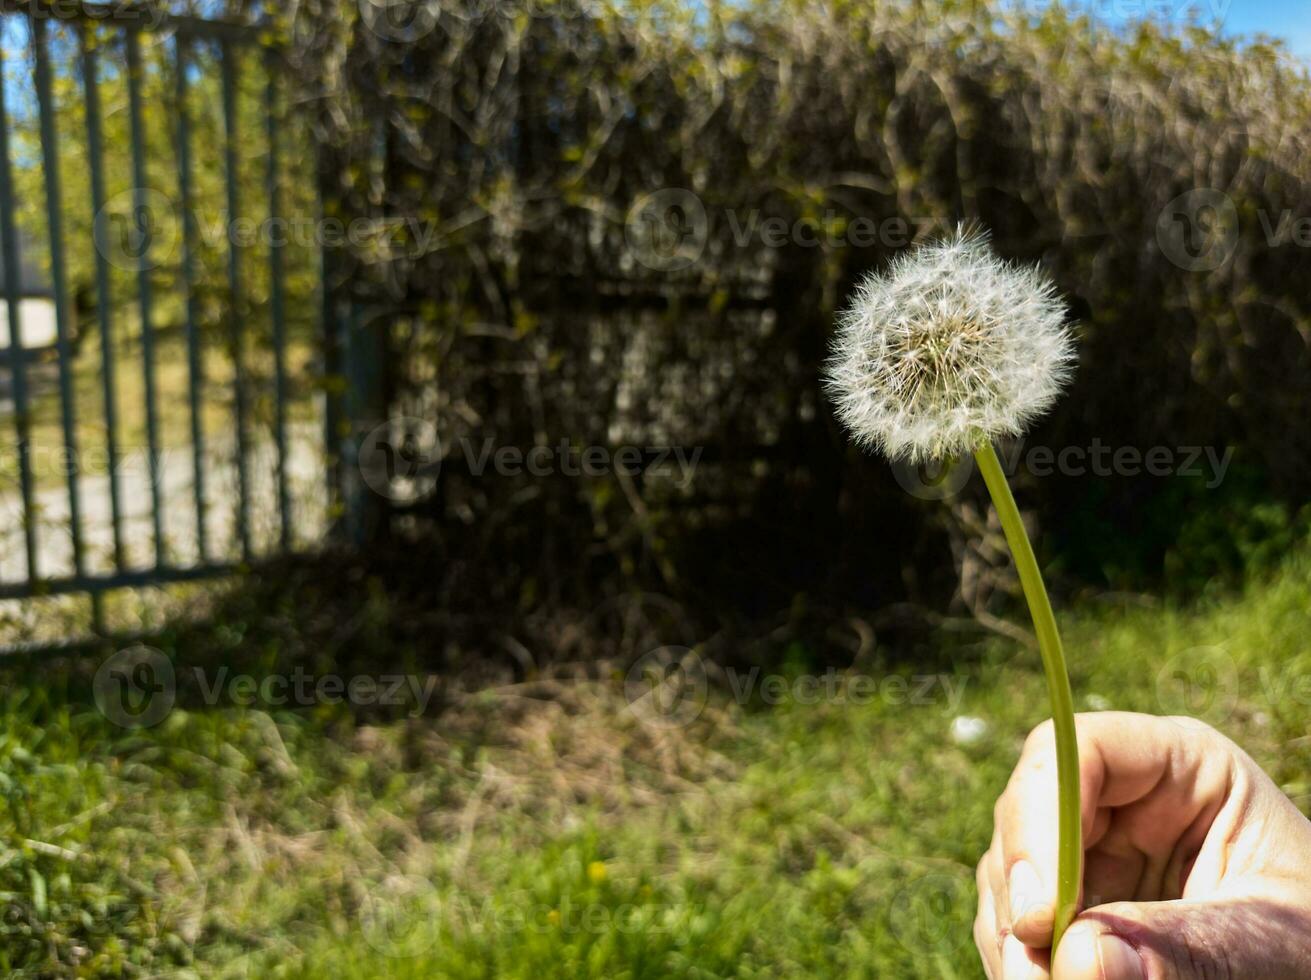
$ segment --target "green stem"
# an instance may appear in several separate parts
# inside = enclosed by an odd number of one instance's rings
[[[1058,888],[1052,947],[1054,954],[1064,933],[1077,911],[1082,877],[1083,849],[1081,835],[1081,816],[1079,762],[1071,690],[1062,646],[1053,612],[1029,538],[995,450],[989,442],[977,447],[974,455],[997,511],[1014,560],[1035,628],[1046,678],[1055,732],[1058,792]]]

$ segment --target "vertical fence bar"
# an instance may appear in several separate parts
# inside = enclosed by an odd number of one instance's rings
[[[376,311],[363,309],[357,304],[352,304],[349,315],[344,321],[345,336],[343,344],[347,385],[345,396],[346,420],[343,444],[343,495],[345,528],[348,540],[358,547],[376,543],[387,533],[390,512],[385,498],[368,486],[363,476],[361,450],[369,433],[388,420],[389,410],[385,394],[384,369],[386,362],[386,336],[383,319]]]
[[[251,555],[250,522],[250,500],[247,467],[247,415],[243,333],[242,329],[243,301],[240,252],[232,230],[240,214],[239,205],[237,151],[237,122],[235,56],[233,47],[225,41],[221,45],[222,100],[224,120],[224,147],[227,195],[228,269],[236,418],[237,466],[239,490],[238,527],[243,557],[248,560]]]
[[[145,137],[142,117],[141,90],[144,79],[140,50],[139,27],[129,24],[126,35],[132,167],[135,220],[140,252],[137,262],[137,280],[142,350],[150,491],[155,560],[156,567],[163,567],[166,563],[161,494],[161,481],[155,383],[154,331],[152,320],[152,288],[149,256],[150,234],[150,203],[147,196],[145,161]]]
[[[9,142],[8,116],[5,99],[4,43],[0,43],[0,247],[3,251],[3,266],[9,337],[9,354],[21,493],[23,508],[23,524],[26,558],[27,586],[34,587],[38,577],[38,568],[30,445],[30,424],[21,320],[21,267],[16,226]]]
[[[342,475],[343,467],[340,449],[342,439],[341,422],[341,332],[338,301],[335,284],[336,267],[332,247],[328,243],[326,234],[319,234],[317,243],[319,260],[318,280],[321,315],[319,339],[321,347],[321,389],[323,393],[323,444],[327,455],[325,471],[327,485],[325,499],[332,533],[337,533],[340,522],[335,515],[341,504],[343,481]],[[321,227],[325,230],[333,197],[330,181],[333,170],[326,149],[319,145],[316,156],[318,215]]]
[[[280,67],[274,52],[267,50],[265,58],[266,79],[265,106],[268,152],[268,163],[266,179],[270,219],[270,299],[275,369],[275,436],[277,456],[277,484],[280,521],[280,541],[283,551],[289,550],[291,543],[290,507],[288,489],[286,429],[286,368],[285,303],[283,250],[284,244],[273,231],[281,214],[277,101],[277,73]]]
[[[101,118],[98,78],[98,53],[89,35],[92,28],[83,25],[80,32],[81,54],[90,176],[91,204],[94,223],[97,315],[102,352],[102,386],[106,431],[107,476],[109,485],[114,563],[117,571],[122,572],[125,567],[122,533],[122,513],[118,479],[117,414],[109,266],[99,224],[106,219],[101,215],[106,203],[102,151]]]
[[[367,523],[368,496],[371,492],[362,477],[360,453],[365,436],[368,431],[368,381],[373,375],[368,357],[369,349],[364,342],[366,328],[363,311],[353,303],[349,313],[341,322],[343,336],[341,346],[345,356],[346,391],[345,396],[345,413],[348,423],[342,444],[344,526],[347,540],[357,547],[366,543],[368,534]]]
[[[357,329],[358,311],[353,304],[349,311],[337,319],[338,337],[337,344],[345,362],[343,369],[344,390],[342,396],[342,421],[339,432],[335,434],[335,443],[340,458],[339,471],[341,483],[338,489],[342,512],[341,529],[347,542],[357,544],[362,537],[361,506],[363,487],[359,464],[361,435],[346,423],[357,415],[355,374],[356,366],[352,341]]]
[[[81,531],[80,476],[69,335],[70,330],[62,220],[62,193],[55,113],[45,18],[36,15],[30,20],[34,53],[35,72],[51,266],[51,278],[54,297],[62,433],[67,457],[64,462],[66,474],[74,574],[81,579],[85,572]]]
[[[205,565],[209,556],[206,522],[205,444],[202,410],[203,372],[201,366],[197,303],[195,292],[195,255],[197,234],[192,187],[191,141],[188,105],[188,41],[180,34],[175,39],[178,176],[183,225],[182,281],[186,294],[186,337],[188,362],[190,423],[193,452],[193,482],[198,561]]]

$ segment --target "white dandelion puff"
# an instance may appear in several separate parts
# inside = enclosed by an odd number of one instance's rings
[[[839,320],[826,382],[839,418],[860,444],[915,463],[963,455],[1002,435],[1018,435],[1053,403],[1069,376],[1074,355],[1064,305],[1051,281],[1038,269],[1005,262],[991,250],[986,233],[958,229],[952,237],[924,244],[896,258],[885,271],[867,275]]]
[[[1069,375],[1073,354],[1065,309],[1052,284],[1039,270],[1006,263],[992,253],[986,235],[958,229],[954,236],[922,246],[894,261],[886,272],[867,277],[839,321],[827,381],[839,416],[860,443],[915,463],[973,454],[1005,534],[1032,618],[1048,684],[1056,746],[1058,869],[1052,949],[1057,949],[1078,905],[1079,884],[1083,879],[1079,759],[1071,690],[1057,624],[1031,542],[993,444],[997,436],[1017,435],[1055,400]],[[963,715],[952,723],[952,737],[965,745],[987,735],[982,720]]]

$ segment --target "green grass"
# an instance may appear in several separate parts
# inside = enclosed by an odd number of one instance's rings
[[[58,667],[7,674],[0,704],[0,969],[11,976],[450,977],[982,977],[972,951],[973,865],[991,835],[991,809],[1028,729],[1044,717],[1045,694],[1037,654],[990,639],[917,665],[877,651],[857,669],[885,685],[869,703],[731,704],[727,684],[715,683],[702,716],[683,729],[657,730],[631,715],[616,680],[535,679],[459,696],[447,688],[445,709],[425,717],[350,712],[333,704],[294,709],[191,705],[148,731],[116,729],[90,705],[86,671]],[[1311,594],[1311,552],[1234,596],[1187,609],[1124,600],[1095,600],[1062,614],[1077,706],[1201,714],[1244,744],[1303,809],[1311,803],[1311,654],[1305,643]],[[211,626],[168,633],[159,643],[182,662],[232,662],[234,671],[264,672],[309,648],[308,671],[323,674],[332,652],[305,637],[322,611],[290,598],[258,611],[230,603]],[[376,592],[362,603],[340,645],[359,663],[404,661],[406,654],[376,653],[393,612]],[[954,705],[937,682],[928,704],[908,704],[888,677],[946,673],[964,692]],[[970,746],[951,741],[956,715],[985,718],[988,731]]]

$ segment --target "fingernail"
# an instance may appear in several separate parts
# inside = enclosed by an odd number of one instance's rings
[[[1029,914],[1046,907],[1043,885],[1035,867],[1029,861],[1021,860],[1012,867],[1008,881],[1008,895],[1010,916],[1012,924]]]
[[[1056,957],[1057,976],[1064,974],[1101,980],[1145,980],[1146,972],[1140,954],[1119,936],[1084,925],[1072,927],[1063,938]]]
[[[1100,936],[1097,941],[1097,954],[1102,980],[1145,980],[1145,969],[1140,953],[1117,935],[1107,933]]]

